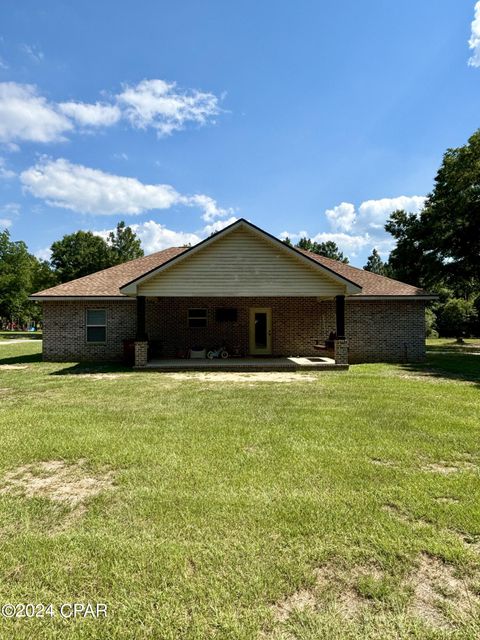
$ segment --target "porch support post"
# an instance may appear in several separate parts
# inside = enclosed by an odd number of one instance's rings
[[[335,297],[336,305],[336,335],[337,339],[345,339],[345,295],[339,295]]]
[[[146,306],[145,302],[146,302],[145,296],[137,296],[136,301],[136,341],[147,341],[147,337],[145,327]]]
[[[336,307],[336,337],[334,345],[334,351],[335,363],[339,365],[348,365],[348,342],[345,336],[345,295],[340,295],[335,297]]]
[[[145,318],[146,314],[146,301],[144,296],[137,296],[136,301],[136,327],[135,350],[135,361],[134,366],[137,368],[141,368],[147,366],[148,354],[148,339],[145,328],[146,326]]]

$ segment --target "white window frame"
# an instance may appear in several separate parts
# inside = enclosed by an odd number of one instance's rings
[[[107,313],[106,309],[102,308],[88,308],[85,312],[85,339],[88,344],[105,344],[107,341]],[[105,329],[105,340],[100,341],[88,340],[88,329],[93,327],[100,327]],[[88,318],[88,314],[90,311],[94,311],[98,312],[102,310],[105,315],[105,320],[104,324],[93,324],[89,323]]]
[[[208,323],[208,310],[205,308],[198,308],[197,307],[188,309],[187,314],[187,321],[189,329],[198,329],[207,327]],[[190,323],[191,320],[204,320],[205,324],[201,326],[192,326]],[[192,311],[203,312],[199,315],[191,315]]]

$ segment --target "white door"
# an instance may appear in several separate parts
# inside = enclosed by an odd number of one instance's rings
[[[272,352],[272,313],[271,308],[250,308],[249,325],[249,346],[251,355],[270,355]]]

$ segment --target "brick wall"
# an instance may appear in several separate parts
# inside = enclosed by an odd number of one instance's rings
[[[43,331],[43,360],[58,361],[113,361],[122,359],[123,353],[122,339],[135,338],[136,320],[135,301],[110,301],[93,303],[73,302],[47,302],[43,303],[44,326]],[[86,309],[105,309],[107,321],[106,340],[105,344],[86,343]]]
[[[150,340],[158,341],[163,355],[171,357],[192,346],[210,347],[225,341],[230,348],[238,346],[244,355],[249,353],[249,307],[272,307],[272,355],[318,355],[313,346],[317,338],[321,343],[335,327],[335,305],[333,300],[320,302],[313,298],[250,298],[172,298],[146,299],[146,329]],[[135,337],[135,301],[110,302],[91,304],[80,302],[44,302],[44,359],[58,361],[95,360],[119,360],[122,356],[122,340]],[[346,301],[346,334],[349,342],[349,362],[420,360],[424,357],[424,302],[374,301],[352,302]],[[107,310],[107,341],[104,346],[86,343],[85,312],[87,308],[102,308]],[[188,308],[207,308],[208,322],[206,328],[188,328]],[[215,308],[222,307],[237,308],[238,315],[237,322],[215,322]]]
[[[410,362],[422,360],[425,356],[425,303],[421,301],[367,301],[346,303],[346,332],[349,343],[349,363],[372,362]]]

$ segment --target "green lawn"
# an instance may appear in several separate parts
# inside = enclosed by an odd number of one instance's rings
[[[41,343],[0,344],[0,603],[53,603],[77,602],[108,603],[108,616],[103,619],[0,619],[0,638],[195,639],[317,639],[479,638],[480,568],[480,355],[431,349],[427,364],[419,366],[361,365],[344,372],[301,374],[296,382],[218,382],[151,373],[134,373],[122,368],[40,362]],[[79,492],[65,502],[65,491]]]
[[[9,339],[18,339],[22,338],[29,339],[41,339],[42,335],[41,331],[30,332],[26,331],[0,331],[0,340]]]

